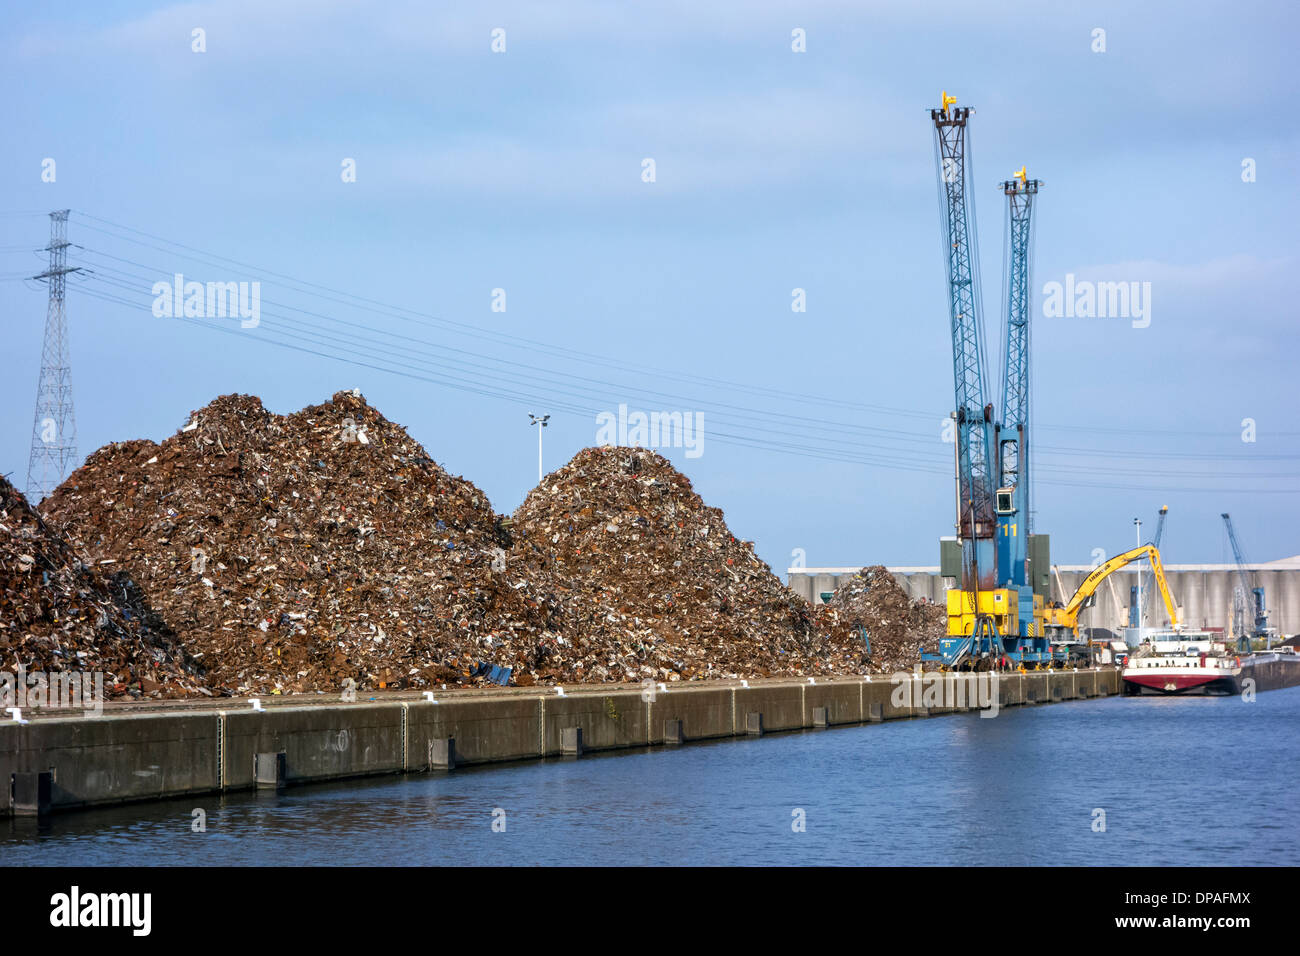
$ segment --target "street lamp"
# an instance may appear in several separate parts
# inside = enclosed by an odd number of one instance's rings
[[[550,415],[538,416],[530,414],[530,425],[534,425],[539,426],[538,435],[538,481],[540,485],[543,478],[542,450],[543,446],[542,441],[542,429],[547,426]]]
[[[1143,607],[1142,590],[1143,573],[1142,568],[1142,560],[1140,559],[1137,566],[1137,585],[1136,598],[1137,614],[1136,619],[1140,639],[1142,635],[1142,611]],[[1136,532],[1136,545],[1141,548],[1141,526],[1142,522],[1140,518],[1134,517],[1134,521]]]

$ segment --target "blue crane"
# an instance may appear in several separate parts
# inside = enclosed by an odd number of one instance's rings
[[[1028,585],[1027,560],[1030,506],[1029,495],[1030,337],[1030,315],[1033,300],[1031,275],[1033,210],[1041,181],[1028,179],[1025,166],[1011,179],[1001,184],[1007,203],[1008,270],[1004,309],[1005,343],[1001,405],[1002,419],[997,431],[998,488],[996,501],[999,586],[1020,588]]]
[[[1030,271],[1033,200],[1041,184],[1024,176],[1003,185],[1009,200],[1009,235],[1012,249],[1008,281],[1006,361],[1002,400],[1011,417],[1000,424],[987,397],[982,314],[974,204],[969,188],[969,120],[974,110],[956,106],[956,99],[943,92],[940,108],[929,110],[935,133],[954,375],[957,500],[956,530],[960,548],[960,586],[948,591],[948,635],[940,641],[941,661],[950,666],[991,659],[1035,664],[1052,660],[1041,599],[1029,584],[1027,571],[1028,461],[1026,442],[1030,401],[1029,326],[1032,298]]]
[[[968,190],[967,126],[972,109],[955,106],[956,98],[943,93],[941,107],[930,111],[935,128],[943,221],[955,391],[955,434],[958,490],[957,531],[963,543],[961,587],[966,591],[992,590],[997,583],[993,538],[995,533],[990,456],[993,438],[993,409],[986,401],[982,311],[977,253],[974,236],[974,204]]]
[[[1271,646],[1272,631],[1269,627],[1264,588],[1252,586],[1247,570],[1247,564],[1237,539],[1229,514],[1224,512],[1221,516],[1224,522],[1236,565],[1239,582],[1238,589],[1239,597],[1235,594],[1233,628],[1238,640],[1238,651],[1250,652],[1252,637],[1267,640]],[[1253,601],[1254,609],[1253,627],[1248,632],[1245,619],[1248,602]]]

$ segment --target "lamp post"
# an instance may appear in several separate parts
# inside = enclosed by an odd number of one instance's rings
[[[1139,632],[1139,639],[1142,635],[1142,609],[1143,605],[1142,594],[1142,582],[1143,578],[1142,563],[1140,559],[1137,566],[1137,585],[1136,598],[1137,614],[1136,619]],[[1141,548],[1141,519],[1136,517],[1134,519],[1137,546]]]
[[[542,429],[547,426],[550,415],[538,416],[530,414],[530,425],[534,425],[539,426],[538,435],[538,479],[539,485],[543,478],[543,448]]]

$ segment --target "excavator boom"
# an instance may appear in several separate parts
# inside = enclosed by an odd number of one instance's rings
[[[1149,559],[1152,573],[1168,613],[1171,626],[1177,628],[1177,610],[1163,568],[1158,551],[1153,545],[1145,544],[1111,558],[1093,570],[1083,582],[1064,608],[1050,609],[1051,624],[1076,629],[1079,611],[1107,577],[1130,563],[1145,558]]]

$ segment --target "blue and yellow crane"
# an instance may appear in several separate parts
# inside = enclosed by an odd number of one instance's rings
[[[955,389],[954,433],[957,498],[956,537],[941,544],[941,574],[958,582],[947,593],[948,627],[938,655],[925,657],[949,667],[1049,666],[1070,656],[1066,648],[1077,641],[1077,612],[1106,575],[1155,549],[1136,549],[1107,563],[1084,595],[1081,590],[1067,606],[1050,606],[1049,551],[1047,535],[1030,534],[1030,459],[1032,264],[1034,209],[1042,182],[1028,177],[1025,167],[1000,185],[1006,199],[1007,264],[1000,416],[988,398],[974,199],[970,192],[969,120],[974,111],[943,92],[940,107],[929,111],[935,132]]]

